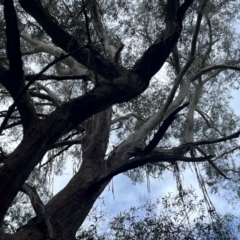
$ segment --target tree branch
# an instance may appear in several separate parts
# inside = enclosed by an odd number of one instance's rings
[[[80,137],[79,139],[67,140],[61,140],[56,142],[49,150],[56,148],[67,146],[71,146],[76,144],[80,144],[82,143],[82,139]]]
[[[36,214],[37,216],[38,221],[42,224],[43,228],[46,232],[46,235],[47,239],[54,239],[54,232],[49,218],[47,215],[46,211],[42,202],[35,188],[33,187],[32,187],[26,183],[24,184],[23,184],[20,190],[26,194],[29,198]]]
[[[175,163],[176,161],[191,162],[204,162],[214,157],[214,155],[210,155],[205,157],[196,157],[198,158],[187,157],[180,155],[171,155],[171,151],[154,151],[150,153],[151,154],[136,157],[127,161],[121,162],[118,166],[114,165],[111,169],[111,167],[101,176],[96,181],[101,183],[123,172],[142,166],[148,163],[163,162]]]
[[[204,0],[201,6],[201,8],[198,13],[195,29],[192,40],[191,45],[191,49],[189,58],[193,58],[195,55],[196,49],[196,45],[201,24],[203,13],[203,9],[207,2],[208,1]]]
[[[180,73],[181,69],[179,57],[178,53],[178,49],[176,45],[175,48],[174,48],[172,53],[173,57],[173,63],[175,70],[176,75],[178,75]]]
[[[143,151],[141,155],[145,155],[151,152],[157,145],[162,138],[165,133],[172,122],[176,119],[176,115],[184,108],[189,105],[189,102],[186,103],[182,105],[182,106],[178,108],[174,111],[165,119],[163,123],[160,127],[156,134],[155,134],[153,138],[146,147]]]
[[[194,140],[194,112],[196,107],[199,100],[200,95],[203,88],[202,82],[199,82],[199,84],[195,86],[195,90],[191,100],[190,103],[187,118],[186,136],[187,143],[188,142],[193,142]]]
[[[222,136],[224,135],[214,126],[214,123],[210,117],[199,109],[198,108],[194,109],[197,111],[195,112],[198,112],[202,117],[205,121],[208,126],[208,127],[213,129],[217,132]],[[211,121],[211,125],[208,120],[209,119]],[[208,117],[208,119],[206,118]]]
[[[10,107],[12,113],[15,107],[17,106],[22,119],[24,131],[25,129],[30,126],[31,122],[37,118],[35,110],[30,97],[27,93],[24,92],[21,94],[22,98],[20,102],[18,97],[22,90],[25,86],[24,74],[22,66],[22,57],[20,47],[20,37],[18,29],[16,13],[14,7],[13,0],[4,1],[4,15],[6,23],[7,49],[7,54],[9,61],[9,74],[10,79],[2,79],[2,83],[7,89],[11,94],[13,98],[15,103],[14,107]],[[8,120],[5,118],[0,129],[0,134],[1,134]]]
[[[230,135],[225,137],[212,140],[206,140],[198,141],[193,143],[194,146],[198,146],[208,144],[212,144],[226,141],[234,138],[238,138],[240,134],[240,131],[238,131]]]
[[[98,1],[94,1],[91,6],[91,13],[95,27],[97,31],[97,33],[100,39],[102,39],[104,49],[111,59],[115,61],[116,55],[118,49],[114,44],[113,45],[109,39],[106,29],[104,28],[102,20],[101,20],[103,16],[102,17],[102,12],[98,3],[96,2]]]
[[[213,44],[214,44],[212,38],[212,29],[211,22],[210,18],[207,18],[207,23],[209,30],[209,35],[208,33],[209,37],[209,44],[206,51],[205,52],[205,53],[202,59],[202,66],[204,66],[207,59],[208,59],[209,55],[211,52]]]
[[[90,78],[89,76],[84,74],[82,75],[67,75],[63,76],[53,75],[46,75],[42,74],[41,76],[38,76],[38,74],[34,74],[28,75],[30,74],[26,75],[25,76],[25,80],[29,81],[30,80],[34,78],[37,80],[54,80],[58,81],[67,80],[82,80],[86,81],[91,79]]]
[[[225,70],[233,70],[240,71],[240,67],[239,66],[220,64],[221,65],[216,65],[204,68],[203,68],[196,73],[189,81],[192,82],[202,75],[211,71],[214,70],[220,69]]]
[[[179,38],[182,28],[182,23],[184,15],[187,10],[190,6],[194,0],[187,0],[178,8],[176,15],[176,21],[175,28],[169,31],[168,27],[167,25],[165,29],[157,39],[152,46],[149,47],[142,56],[136,63],[134,67],[133,66],[133,71],[139,74],[145,81],[149,81],[151,77],[157,73],[175,46]]]
[[[209,164],[222,176],[226,179],[230,179],[232,178],[228,178],[215,164],[211,159],[208,159]],[[198,147],[196,149],[206,157],[206,155],[204,151]]]
[[[55,57],[60,57],[63,53],[65,56],[66,52],[54,45],[47,44],[38,40],[32,38],[27,32],[24,28],[24,26],[21,26],[22,29],[20,34],[23,39],[27,42],[33,46],[34,46],[33,53],[37,53],[42,52],[50,54],[54,56]],[[71,74],[77,74],[77,75],[81,74],[85,74],[87,73],[87,69],[85,68],[75,60],[71,57],[70,56],[67,58],[62,60],[62,63],[66,65],[71,70]],[[19,25],[23,25],[20,21],[18,18]],[[30,49],[29,54],[31,51]]]
[[[114,124],[122,120],[129,119],[131,117],[135,117],[133,118],[139,119],[139,115],[138,117],[135,113],[128,113],[128,114],[121,116],[115,118],[111,120],[111,124]]]
[[[39,98],[41,99],[50,101],[53,105],[58,106],[60,106],[59,102],[55,99],[50,96],[49,95],[38,92],[33,91],[29,91],[30,96]]]
[[[55,102],[57,106],[60,106],[62,102],[60,98],[60,97],[57,96],[52,90],[45,86],[40,83],[37,82],[36,84],[37,88],[41,89],[41,90],[45,91],[50,98],[54,99],[54,103]]]
[[[6,23],[6,30],[7,42],[6,46],[7,50],[7,55],[9,60],[10,72],[14,72],[18,77],[19,81],[23,82],[24,81],[22,65],[22,55],[20,49],[20,37],[17,24],[17,19],[16,14],[13,3],[13,0],[8,0],[10,1],[4,1],[4,15]]]
[[[51,157],[44,163],[39,166],[39,169],[43,167],[49,163],[53,160],[58,156],[60,156],[60,155],[71,147],[71,145],[65,145],[66,147],[62,149],[57,153],[55,154]],[[54,148],[51,148],[48,150],[52,149]]]
[[[226,155],[232,153],[237,150],[240,150],[240,146],[238,146],[234,148],[229,150],[230,151],[226,151],[218,156],[217,156],[213,159],[211,160],[214,162]]]

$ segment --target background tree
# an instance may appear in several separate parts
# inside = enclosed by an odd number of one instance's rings
[[[1,239],[74,239],[77,231],[84,221],[96,200],[114,176],[124,172],[134,181],[143,181],[145,175],[159,177],[165,171],[172,171],[177,181],[178,194],[187,217],[186,196],[181,176],[186,168],[192,167],[196,173],[208,212],[215,215],[215,210],[207,194],[206,183],[215,190],[221,186],[239,196],[239,167],[234,159],[239,149],[239,118],[229,106],[229,99],[232,89],[238,88],[237,78],[239,73],[239,44],[234,25],[238,15],[238,3],[234,1],[187,0],[183,1],[138,1],[137,3],[125,1],[90,1],[21,0],[15,1],[1,1],[1,52],[0,72],[2,109],[1,113],[2,123],[0,129],[2,135],[0,179],[0,220],[2,227]],[[68,158],[73,160],[74,175],[68,184],[56,196],[51,196],[49,176],[55,172],[61,174]],[[23,210],[29,203],[24,199],[28,196],[35,212],[36,217]],[[158,73],[165,62],[166,77]],[[112,222],[115,236],[119,236]],[[167,221],[160,216],[157,221]],[[174,228],[168,232],[175,232]]]

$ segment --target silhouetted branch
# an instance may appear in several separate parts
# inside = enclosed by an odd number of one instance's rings
[[[54,239],[54,232],[49,218],[47,215],[44,205],[41,200],[35,188],[26,183],[24,183],[21,188],[20,190],[26,194],[29,198],[36,214],[37,216],[38,221],[42,224],[44,230],[46,231],[47,239]]]
[[[177,113],[181,111],[184,108],[189,105],[189,102],[186,103],[182,105],[182,106],[178,108],[174,111],[165,119],[163,123],[160,127],[156,134],[155,134],[153,138],[145,149],[143,150],[142,155],[145,155],[151,152],[157,145],[162,138],[165,133],[166,132],[168,128],[171,124],[176,118]]]

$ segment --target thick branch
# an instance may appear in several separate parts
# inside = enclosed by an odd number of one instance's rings
[[[28,127],[33,120],[37,118],[30,96],[26,93],[22,94],[22,98],[21,101],[17,100],[18,96],[23,88],[25,83],[24,80],[24,73],[22,67],[22,61],[21,57],[22,57],[20,49],[20,39],[17,22],[17,18],[12,0],[8,1],[4,1],[4,14],[6,22],[7,49],[7,53],[9,61],[9,79],[2,79],[2,83],[7,89],[10,93],[16,103],[14,107],[12,107],[12,111],[14,110],[15,106],[17,106],[22,119],[24,130]],[[0,127],[0,133],[1,133],[4,127]],[[3,125],[7,123],[7,121],[2,124]]]
[[[33,54],[34,53],[44,52],[52,55],[56,57],[60,57],[63,53],[65,56],[66,52],[54,45],[47,44],[38,40],[32,38],[27,32],[28,31],[23,28],[26,26],[22,26],[21,22],[20,24],[22,29],[21,30],[21,37],[25,40],[30,44],[35,47],[33,51],[32,49]],[[66,69],[72,73],[69,74],[77,74],[77,75],[81,74],[85,74],[87,73],[87,69],[80,64],[71,57],[70,56],[67,58],[62,60],[61,62],[65,64],[64,65],[68,66],[68,69]],[[56,66],[56,70],[60,72],[60,68],[59,70]],[[31,51],[27,52],[30,54],[32,52]]]
[[[98,3],[96,2],[98,1],[94,1],[91,6],[91,13],[94,23],[96,29],[100,39],[102,39],[104,49],[109,55],[112,60],[114,60],[118,49],[115,45],[113,45],[109,39],[107,32],[103,25],[102,20],[102,12]]]
[[[4,1],[4,15],[6,23],[7,47],[6,45],[7,50],[7,54],[9,61],[10,71],[15,73],[19,76],[19,80],[17,81],[21,81],[23,84],[23,78],[22,59],[21,60],[22,55],[20,49],[20,37],[17,24],[17,19],[16,14],[13,3],[13,0],[8,0],[10,1]]]
[[[211,52],[213,44],[215,43],[213,43],[212,34],[212,30],[211,21],[208,17],[207,19],[207,23],[209,30],[209,34],[208,32],[209,38],[209,44],[202,59],[202,66],[204,66],[206,61],[208,58]]]
[[[182,28],[182,23],[184,15],[187,10],[190,6],[192,4],[193,0],[186,0],[182,5],[177,11],[176,16],[175,28],[169,31],[169,30],[166,25],[166,28],[157,39],[152,46],[150,46],[140,59],[137,61],[133,69],[133,71],[141,75],[143,79],[149,79],[158,72],[161,67],[166,60],[169,55],[172,51],[176,44],[179,38]]]
[[[110,178],[110,179],[118,174],[144,165],[148,163],[163,162],[175,163],[176,161],[191,162],[204,162],[214,157],[215,156],[211,155],[204,157],[191,158],[180,155],[171,155],[171,152],[166,152],[154,151],[149,154],[144,156],[140,156],[129,160],[130,161],[125,161],[117,166],[112,168],[110,168],[96,181],[102,182],[107,181],[105,180]]]
[[[190,103],[188,113],[187,120],[186,137],[187,142],[193,142],[194,136],[194,112],[196,107],[199,100],[200,95],[203,87],[202,83],[198,83],[200,84],[196,85],[195,90]]]
[[[25,75],[25,79],[29,81],[30,80],[34,78],[37,80],[54,80],[58,81],[67,80],[90,80],[89,76],[85,75],[86,74],[82,75],[68,75],[64,76],[52,75],[46,75],[42,74],[40,77],[38,74],[34,74],[30,75]]]
[[[172,54],[173,56],[173,63],[175,70],[177,76],[180,72],[181,70],[181,69],[179,57],[178,52],[178,50],[177,45],[173,50]]]

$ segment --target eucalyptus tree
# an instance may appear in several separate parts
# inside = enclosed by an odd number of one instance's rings
[[[238,180],[239,176],[238,164],[234,160],[238,148],[239,118],[229,106],[229,97],[234,87],[238,87],[239,59],[239,43],[234,26],[238,17],[239,4],[235,1],[217,0],[131,1],[76,0],[70,1],[40,0],[2,0],[1,5],[1,47],[0,51],[1,95],[2,106],[1,113],[2,123],[0,129],[2,140],[0,166],[0,221],[2,226],[1,239],[74,239],[77,231],[84,221],[96,200],[114,176],[124,172],[134,181],[142,181],[145,173],[158,177],[165,171],[172,171],[176,178],[179,195],[184,203],[184,192],[181,174],[191,164],[195,171],[207,205],[207,209],[210,213],[215,211],[207,193],[205,182],[215,189],[220,186],[239,194]],[[73,159],[74,175],[67,185],[53,197],[49,189],[49,177],[54,170],[61,174],[68,159]],[[20,192],[28,196],[36,215],[20,228],[21,214],[27,210],[28,203]],[[9,232],[8,227],[11,221],[15,222]],[[17,209],[18,218],[11,213]],[[158,73],[164,64],[164,72]],[[16,221],[18,230],[14,231]]]

